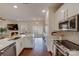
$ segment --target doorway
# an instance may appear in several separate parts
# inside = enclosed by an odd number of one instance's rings
[[[45,44],[44,31],[44,25],[41,25],[40,23],[38,24],[37,24],[33,26],[32,25],[33,37],[34,47],[35,51],[36,49],[38,50],[41,49],[39,50],[43,49],[44,45],[45,47],[44,43]]]
[[[43,36],[43,26],[37,25],[36,25],[32,27],[34,38],[42,38]]]

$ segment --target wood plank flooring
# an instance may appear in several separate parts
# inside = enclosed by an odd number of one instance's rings
[[[44,40],[41,38],[35,38],[34,43],[35,41],[35,47],[32,49],[28,49],[28,48],[23,50],[21,54],[19,55],[22,56],[51,56],[51,55],[47,50]]]

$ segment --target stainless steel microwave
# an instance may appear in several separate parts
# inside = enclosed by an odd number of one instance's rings
[[[68,30],[75,31],[79,31],[79,15],[74,15],[76,16],[73,16],[69,18],[67,19],[69,20],[64,21],[59,23],[59,29],[62,30]]]

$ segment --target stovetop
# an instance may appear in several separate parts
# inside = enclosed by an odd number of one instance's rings
[[[71,51],[79,51],[79,45],[76,44],[70,41],[66,40],[53,40],[60,46],[64,46],[65,47]]]

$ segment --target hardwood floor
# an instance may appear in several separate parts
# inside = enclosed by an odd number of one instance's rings
[[[34,43],[35,41],[35,47],[32,49],[24,49],[20,55],[21,56],[50,56],[52,55],[48,52],[43,39],[41,38],[35,38]]]

